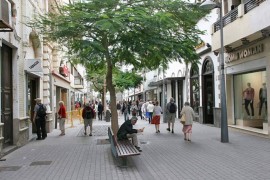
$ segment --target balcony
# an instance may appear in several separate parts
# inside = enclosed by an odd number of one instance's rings
[[[245,3],[241,4],[235,9],[231,11],[222,18],[224,26],[224,46],[233,49],[243,45],[244,43],[253,41],[264,37],[265,34],[261,32],[270,31],[270,21],[268,20],[270,17],[270,13],[269,9],[270,5],[270,1],[262,0],[250,0]],[[220,49],[220,22],[218,21],[212,25],[212,51],[216,51]],[[245,40],[243,43],[243,39]]]

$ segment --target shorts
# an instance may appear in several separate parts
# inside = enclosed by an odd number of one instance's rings
[[[175,115],[176,117],[175,113],[170,113],[166,114],[167,117],[167,121],[173,123],[175,123]]]
[[[90,125],[88,126],[92,126],[92,121],[93,123],[92,119],[84,119],[84,125],[86,126]]]

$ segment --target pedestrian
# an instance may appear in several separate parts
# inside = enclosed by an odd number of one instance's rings
[[[128,116],[128,106],[126,101],[123,102],[122,110],[122,114],[124,114],[124,120],[127,121],[129,117]]]
[[[116,106],[117,108],[118,116],[122,115],[121,114],[121,105],[119,101],[118,101]]]
[[[138,106],[139,116],[141,117],[141,121],[143,119],[142,112],[142,107],[144,103],[142,99],[140,99]]]
[[[159,103],[157,100],[154,107],[153,115],[154,113],[153,118],[151,122],[153,124],[155,124],[156,133],[160,133],[159,127],[160,123],[160,117],[162,113],[162,109],[159,105]]]
[[[190,107],[190,103],[189,102],[185,102],[181,112],[180,115],[183,116],[181,115],[185,114],[185,123],[183,124],[183,128],[182,130],[184,134],[184,140],[191,141],[192,126],[194,118],[195,118],[195,114],[194,110]]]
[[[147,112],[147,106],[149,105],[149,101],[150,100],[146,101],[144,105],[145,119],[147,121],[149,117],[149,112]]]
[[[131,109],[132,116],[137,116],[138,107],[136,103],[136,101],[133,101],[130,109]]]
[[[133,125],[135,125],[137,121],[137,117],[133,116],[131,119],[124,122],[119,129],[117,133],[117,137],[119,141],[123,140],[127,140],[128,138],[132,138],[132,142],[134,146],[135,146],[138,151],[142,152],[142,151],[138,145],[137,133],[139,132],[143,132],[144,130],[144,128],[140,129],[133,129]]]
[[[90,131],[89,136],[92,136],[92,127],[93,119],[95,115],[94,109],[91,107],[89,103],[86,103],[85,107],[82,112],[82,117],[84,120],[84,135],[88,134],[87,133],[87,129],[88,125],[90,127]]]
[[[102,114],[104,109],[102,104],[103,103],[99,102],[98,107],[98,119],[101,120],[102,120]]]
[[[36,98],[35,100],[36,102],[36,106],[35,104],[34,110],[33,121],[31,121],[35,124],[37,131],[37,139],[35,140],[41,140],[46,138],[47,137],[46,126],[46,107],[45,105],[41,103],[41,98]]]
[[[147,107],[147,110],[149,117],[148,116],[149,124],[150,124],[152,120],[154,108],[154,106],[152,102],[153,101],[149,101],[149,103]]]
[[[59,106],[58,115],[59,125],[61,132],[60,136],[66,135],[65,134],[65,128],[66,112],[66,106],[65,108],[64,103],[63,101],[59,101]]]
[[[166,108],[166,114],[168,125],[167,131],[173,130],[170,132],[174,133],[174,126],[176,114],[177,106],[174,102],[174,97],[173,99],[171,96],[170,101],[171,102],[167,103]],[[172,128],[170,130],[170,124],[172,124]]]

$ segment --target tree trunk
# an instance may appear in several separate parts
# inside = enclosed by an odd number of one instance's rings
[[[118,121],[118,117],[116,105],[116,98],[115,87],[113,86],[112,79],[112,65],[108,65],[107,68],[107,72],[106,79],[107,87],[110,93],[110,102],[111,118],[111,126],[114,133],[115,134],[116,134],[119,128]]]

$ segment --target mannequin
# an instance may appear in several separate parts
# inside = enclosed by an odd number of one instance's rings
[[[253,119],[254,113],[254,109],[253,105],[254,99],[254,95],[255,93],[254,88],[251,87],[251,83],[247,83],[247,87],[243,92],[244,99],[245,103],[245,109],[248,115],[249,120],[250,118]],[[248,105],[250,105],[251,111],[251,117],[250,115],[249,108],[248,110]]]
[[[261,89],[260,87],[259,96],[260,101],[259,106],[259,116],[261,116],[261,112],[263,104],[265,103],[265,109],[267,113],[267,90],[266,83],[263,83]]]

